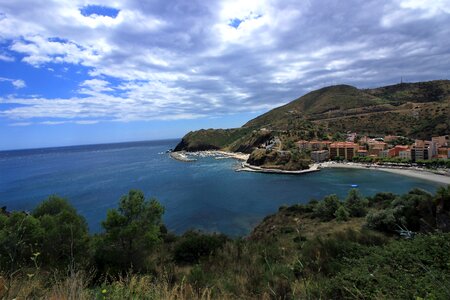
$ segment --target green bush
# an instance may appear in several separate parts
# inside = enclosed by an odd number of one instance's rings
[[[119,272],[123,272],[127,271],[131,268],[137,271],[145,270],[146,266],[146,260],[156,244],[161,241],[161,234],[162,216],[165,210],[156,199],[145,200],[143,192],[136,190],[131,190],[129,193],[121,198],[118,209],[113,209],[108,211],[106,220],[102,222],[105,233],[96,237],[94,245],[96,265],[102,271]]]
[[[448,285],[450,281],[450,266],[448,258],[450,251],[450,234],[437,234],[435,235],[419,235],[415,239],[394,241],[384,247],[377,247],[371,248],[366,256],[349,260],[336,275],[326,281],[315,293],[323,298],[344,299],[362,298],[367,299],[450,299],[450,293]]]
[[[378,193],[371,197],[368,197],[368,206],[370,207],[374,207],[380,209],[384,209],[390,206],[391,202],[398,196],[392,193],[380,192],[382,193]]]
[[[0,270],[4,272],[12,272],[20,270],[21,268],[29,266],[33,264],[32,259],[36,253],[41,253],[42,249],[42,242],[44,238],[44,231],[41,226],[40,221],[34,217],[21,212],[13,212],[10,216],[0,215]]]
[[[350,215],[347,209],[342,205],[336,210],[335,215],[337,221],[342,222],[347,221],[349,219]]]
[[[302,262],[305,267],[305,271],[313,274],[318,273],[324,275],[336,274],[345,264],[346,260],[358,258],[366,254],[368,247],[382,245],[386,243],[386,238],[375,232],[368,230],[364,230],[360,232],[351,229],[343,232],[338,232],[327,238],[321,238],[319,237],[306,241],[300,252]]]
[[[41,258],[47,265],[58,266],[56,265],[65,266],[76,263],[80,264],[87,263],[88,258],[86,251],[89,242],[88,227],[84,217],[78,214],[75,208],[71,206],[67,200],[56,196],[51,196],[33,210],[32,215],[39,220],[44,233],[44,237],[42,243],[41,254]]]
[[[402,228],[417,232],[428,232],[433,231],[437,228],[436,217],[436,209],[435,200],[432,195],[424,191],[417,189],[413,189],[408,193],[396,198],[389,205],[386,209],[384,209],[370,213],[366,219],[367,224],[370,228],[386,232],[394,232]]]
[[[398,229],[397,224],[398,226],[398,221],[395,215],[394,214],[394,209],[386,209],[379,211],[371,212],[367,215],[366,220],[368,227],[374,229],[385,232],[392,232]]]
[[[189,231],[184,234],[180,239],[175,246],[174,251],[174,260],[178,263],[198,263],[202,257],[207,257],[212,254],[216,251],[221,248],[228,239],[225,235],[212,234],[210,235],[197,232],[193,231]]]
[[[323,221],[328,221],[334,219],[336,210],[338,209],[341,204],[337,195],[333,194],[333,195],[326,196],[323,200],[318,202],[314,210],[314,216],[319,218]]]
[[[344,205],[348,212],[351,217],[362,217],[366,215],[367,211],[368,201],[361,195],[357,189],[351,189],[348,194],[347,198],[345,200]]]

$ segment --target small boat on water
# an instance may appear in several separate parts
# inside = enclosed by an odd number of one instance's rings
[[[357,184],[351,184],[352,189],[353,188],[356,188],[360,186]]]

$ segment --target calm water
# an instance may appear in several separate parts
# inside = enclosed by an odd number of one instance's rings
[[[362,193],[368,196],[380,191],[402,193],[417,187],[433,192],[440,186],[436,183],[378,171],[342,169],[329,169],[301,176],[250,173],[233,171],[239,162],[231,159],[221,160],[205,158],[193,163],[184,163],[173,160],[166,154],[161,153],[175,146],[178,140],[56,148],[0,152],[0,206],[7,206],[9,210],[29,210],[52,193],[68,198],[81,214],[85,216],[92,232],[100,231],[100,221],[105,219],[107,209],[116,207],[120,196],[128,192],[131,188],[143,190],[148,197],[156,197],[166,208],[164,220],[168,228],[180,234],[188,229],[193,228],[209,231],[218,231],[234,236],[247,234],[264,216],[276,212],[281,204],[307,203],[311,198],[320,198],[331,193],[335,193],[342,197],[348,192],[351,184],[358,184]]]

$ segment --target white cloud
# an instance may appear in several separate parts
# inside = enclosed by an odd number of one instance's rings
[[[25,126],[29,126],[33,124],[30,122],[16,122],[14,123],[10,123],[9,126],[18,127]]]
[[[334,0],[308,1],[283,0],[169,1],[155,1],[145,2],[134,0],[114,1],[96,0],[95,4],[115,7],[119,12],[115,18],[97,15],[83,16],[79,9],[89,3],[84,0],[39,1],[35,0],[12,1],[0,0],[0,39],[6,46],[0,46],[0,61],[12,61],[12,54],[19,54],[23,63],[39,68],[54,70],[55,76],[61,76],[61,68],[82,69],[89,75],[79,81],[73,98],[24,97],[0,95],[7,103],[20,105],[5,109],[0,107],[0,117],[17,120],[34,119],[44,122],[78,122],[87,123],[99,120],[131,121],[136,120],[190,118],[266,110],[293,99],[314,88],[333,83],[346,83],[365,87],[390,83],[406,73],[415,81],[446,77],[450,66],[450,29],[449,0],[424,1],[412,0],[395,1],[357,0],[342,1]],[[25,81],[7,79],[17,88],[25,87]],[[231,20],[238,20],[239,26],[230,26]],[[52,64],[62,64],[60,69]]]
[[[26,87],[26,83],[22,80],[18,79],[20,80],[13,80],[12,83],[15,88],[20,89]]]
[[[9,55],[0,53],[0,61],[10,62],[14,62],[15,61],[14,57],[10,56]]]
[[[26,84],[24,80],[18,79],[12,79],[8,78],[0,77],[0,82],[9,82],[17,89],[25,88],[26,86]]]

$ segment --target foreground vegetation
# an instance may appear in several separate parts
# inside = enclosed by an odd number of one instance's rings
[[[438,190],[435,195],[416,189],[404,195],[380,193],[366,199],[356,190],[351,190],[345,200],[331,194],[320,201],[312,200],[307,204],[280,208],[277,213],[264,219],[247,238],[232,239],[220,234],[206,234],[190,231],[180,236],[171,235],[162,223],[163,207],[154,199],[146,200],[142,192],[133,190],[121,198],[117,209],[110,210],[102,224],[103,230],[101,234],[90,235],[85,221],[66,200],[53,196],[43,202],[29,214],[18,212],[0,214],[0,296],[4,299],[23,299],[36,298],[59,299],[296,299],[450,299],[450,186]]]

